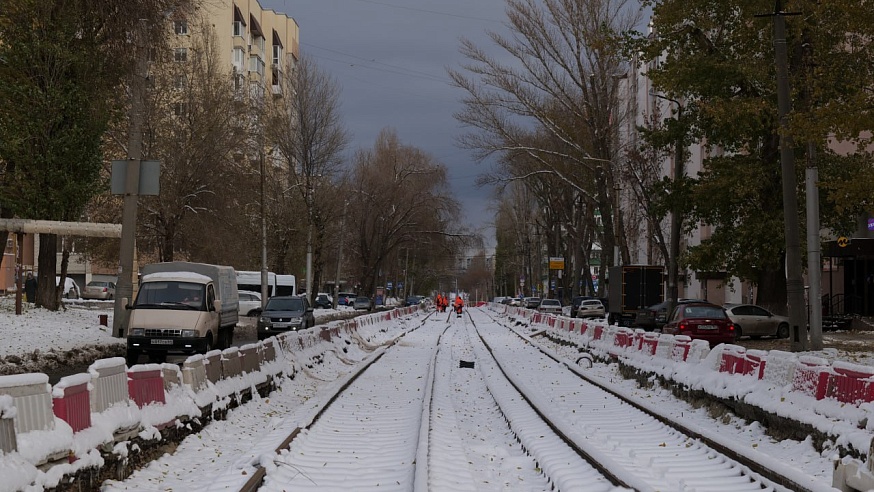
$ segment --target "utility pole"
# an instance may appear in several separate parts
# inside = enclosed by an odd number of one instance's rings
[[[313,288],[312,284],[313,280],[312,263],[312,225],[313,221],[312,212],[312,185],[309,181],[310,177],[308,174],[307,179],[306,197],[308,222],[307,242],[306,265],[306,297],[310,305],[312,304],[313,296]]]
[[[816,164],[816,150],[813,142],[808,142],[808,158],[806,170],[806,196],[807,230],[808,276],[809,283],[808,300],[810,308],[810,316],[809,320],[811,341],[810,350],[819,351],[823,349],[822,326],[821,281],[821,247],[819,234],[820,228],[819,210],[818,171]]]
[[[774,23],[774,43],[777,80],[778,111],[780,123],[779,128],[784,220],[784,230],[786,245],[787,298],[789,311],[790,329],[790,347],[793,352],[807,351],[808,339],[801,264],[800,239],[794,158],[794,143],[789,131],[788,116],[791,111],[791,97],[788,74],[788,61],[785,17],[789,15],[798,15],[798,13],[787,13],[782,10],[781,0],[776,0],[774,13],[761,15],[773,17]]]
[[[139,27],[133,34],[137,51],[136,69],[131,79],[131,98],[129,112],[128,159],[125,166],[126,170],[123,200],[122,231],[120,244],[118,276],[116,284],[116,294],[114,304],[112,334],[117,337],[125,337],[129,319],[129,314],[123,301],[132,300],[134,292],[134,265],[136,229],[140,171],[142,155],[142,130],[143,126],[146,84],[148,69],[148,59],[145,47],[146,31],[145,21],[141,21]]]
[[[345,225],[348,202],[348,200],[344,202],[343,215],[341,221],[340,234],[338,246],[336,275],[335,280],[333,302],[333,308],[336,309],[338,305],[339,291],[342,257],[343,241],[345,233]]]
[[[263,310],[266,306],[268,295],[268,281],[267,246],[266,191],[266,169],[263,148],[263,139],[259,139],[259,156],[260,184],[260,190],[261,198],[260,202],[261,250],[261,306]],[[262,133],[263,136],[263,129],[261,129]]]

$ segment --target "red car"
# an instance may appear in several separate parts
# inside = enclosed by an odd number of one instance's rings
[[[663,333],[678,335],[686,335],[693,339],[707,340],[712,348],[721,343],[734,344],[736,340],[736,330],[723,307],[707,303],[689,303],[676,306],[669,319],[662,329]]]

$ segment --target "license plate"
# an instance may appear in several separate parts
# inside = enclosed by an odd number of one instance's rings
[[[702,330],[716,330],[718,326],[714,325],[699,325],[699,329]]]
[[[171,345],[173,344],[173,340],[169,339],[152,339],[150,344],[157,345]]]

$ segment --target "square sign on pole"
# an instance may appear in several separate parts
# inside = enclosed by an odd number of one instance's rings
[[[160,171],[160,161],[150,160],[140,160],[139,186],[138,195],[144,195],[155,196],[159,195]],[[111,193],[115,195],[121,195],[125,194],[125,187],[127,171],[127,160],[113,160],[111,172]]]

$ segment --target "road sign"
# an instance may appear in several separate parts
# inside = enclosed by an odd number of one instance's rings
[[[390,290],[391,288],[392,290],[392,287],[393,283],[391,282],[387,282],[386,287],[386,288]]]
[[[842,236],[837,239],[837,245],[842,248],[848,246],[850,240],[846,237]]]

